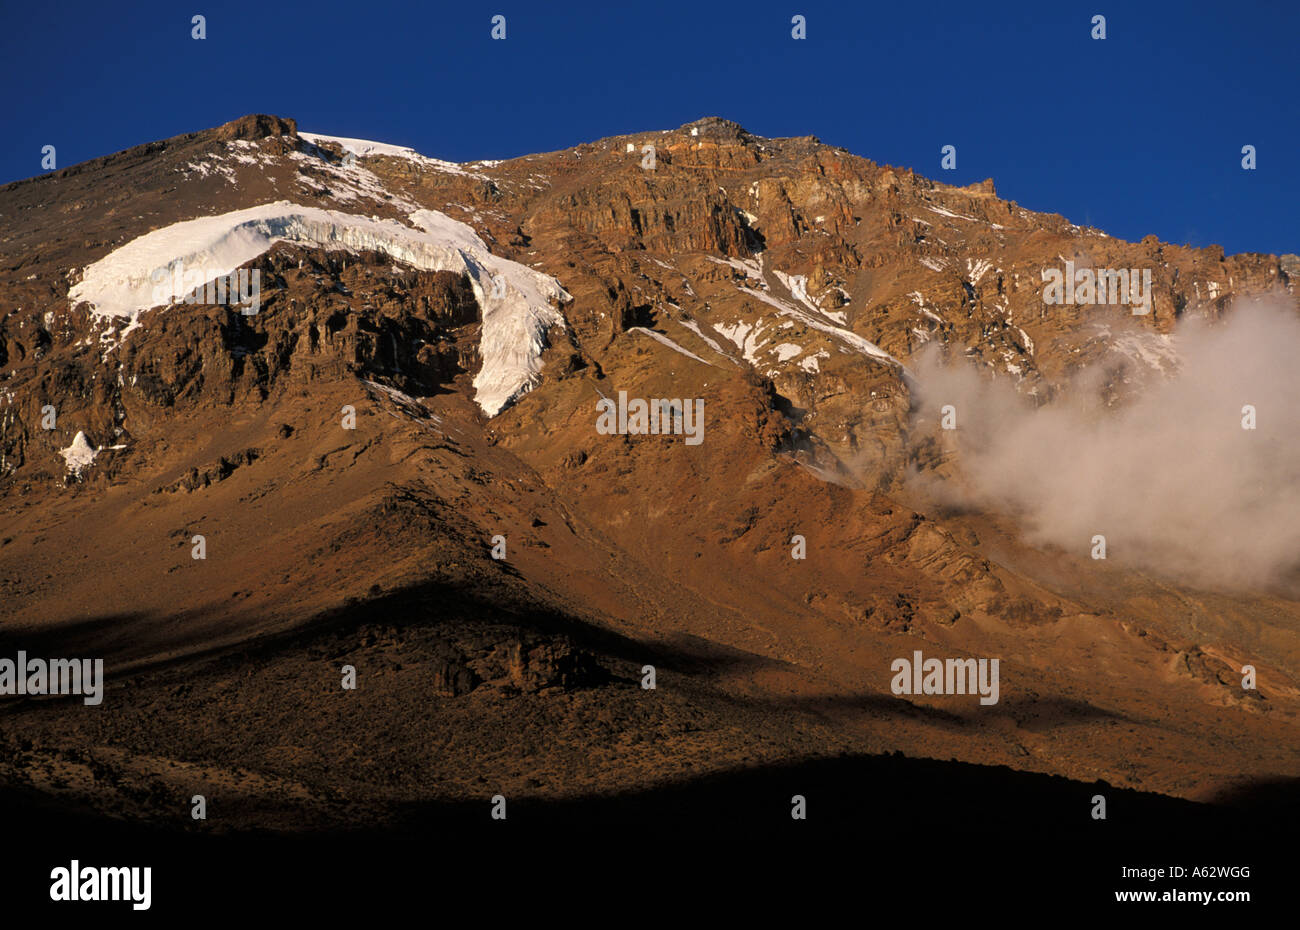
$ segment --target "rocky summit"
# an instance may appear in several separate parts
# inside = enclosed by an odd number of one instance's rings
[[[1296,317],[1300,258],[1126,241],[999,198],[992,181],[954,188],[805,137],[769,140],[718,117],[499,162],[449,163],[397,145],[304,132],[292,118],[254,115],[0,187],[0,655],[104,662],[101,700],[56,699],[30,686],[0,702],[0,780],[73,810],[198,829],[185,812],[195,794],[221,806],[221,829],[285,831],[400,820],[413,804],[580,800],[843,756],[944,760],[958,774],[984,765],[1202,802],[1295,773],[1300,736],[1300,607],[1288,496],[1250,497],[1288,466],[1290,414],[1258,393],[1209,392],[1180,407],[1165,395],[1177,373],[1238,356],[1183,348],[1230,337],[1246,303],[1265,300]],[[1262,467],[1219,495],[1208,491],[1227,471],[1186,469],[1251,435]],[[1209,423],[1174,462],[1124,457],[1152,429]],[[1164,494],[1189,516],[1156,527]],[[1077,427],[1054,432],[1041,424],[1078,407]],[[1081,478],[1069,470],[1093,449],[1108,450]],[[1009,436],[1014,454],[989,456]]]

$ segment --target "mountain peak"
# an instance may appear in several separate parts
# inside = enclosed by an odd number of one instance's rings
[[[694,135],[726,137],[737,141],[752,137],[751,133],[738,123],[718,116],[708,116],[686,123],[679,127],[677,131]]]
[[[213,130],[214,137],[223,141],[241,140],[248,141],[256,141],[264,138],[297,135],[297,125],[294,119],[265,114],[249,114],[221,125]]]

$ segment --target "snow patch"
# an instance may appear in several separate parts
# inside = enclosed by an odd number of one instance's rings
[[[214,174],[223,178],[233,186],[237,186],[237,177],[234,169],[227,165],[221,163],[219,155],[207,155],[197,161],[186,163],[181,169],[183,174],[187,177],[192,173],[197,173],[199,177],[205,178],[210,174]]]
[[[721,346],[715,340],[704,334],[697,323],[692,320],[677,320],[676,322],[683,327],[691,331],[715,352],[725,357],[734,361],[730,355],[722,350]]]
[[[393,195],[378,177],[359,163],[347,164],[336,164],[317,156],[298,152],[290,152],[290,160],[308,167],[314,172],[322,172],[328,180],[318,178],[311,174],[299,173],[294,180],[303,190],[316,196],[328,196],[337,201],[350,204],[354,201],[367,199],[409,212],[420,208],[417,204]],[[321,186],[325,186],[327,193],[317,190]]]
[[[860,353],[906,370],[902,363],[868,340],[845,328],[832,325],[819,318],[822,314],[812,315],[768,294],[740,286],[739,290],[778,309],[783,316],[789,316],[825,333],[833,336]]]
[[[918,291],[912,291],[909,295],[917,305],[921,313],[930,319],[941,324],[944,323],[943,318],[936,314],[926,306],[923,295]]]
[[[748,277],[756,278],[759,282],[764,282],[760,261],[751,259],[747,260],[727,257],[720,259],[710,255],[705,255],[708,260],[717,264],[727,265],[743,273]]]
[[[757,341],[763,327],[761,321],[754,324],[743,321],[738,321],[733,324],[714,324],[715,331],[732,342],[740,349],[745,360],[753,363],[757,363],[757,352],[769,340]]]
[[[358,157],[377,156],[384,156],[404,159],[429,169],[486,180],[486,176],[481,173],[468,170],[461,164],[425,156],[408,147],[366,140],[303,132],[299,132],[300,137],[316,145],[324,143],[333,143],[338,145],[345,151]]]
[[[683,347],[665,335],[644,327],[630,327],[628,331],[633,332],[638,332],[649,336],[662,344],[687,357],[707,365],[711,364]]]
[[[84,432],[78,431],[69,447],[58,451],[63,456],[68,472],[76,476],[80,476],[83,470],[92,464],[99,450],[91,446]]]
[[[1161,374],[1168,374],[1177,370],[1179,362],[1177,350],[1171,334],[1145,333],[1123,333],[1111,341],[1114,349],[1141,364]]]
[[[968,279],[972,285],[978,284],[981,278],[991,270],[993,266],[992,262],[986,259],[973,260],[968,258],[966,262],[968,275]]]
[[[926,209],[937,214],[947,217],[960,219],[972,222],[979,222],[976,218],[956,213],[942,207],[938,207],[930,205],[926,205]]]
[[[795,299],[801,303],[810,310],[820,313],[821,309],[810,297],[807,292],[807,277],[802,275],[789,275],[781,271],[774,269],[774,273]]]
[[[830,358],[830,353],[823,349],[811,355],[806,357],[800,361],[799,367],[805,371],[811,373],[818,373],[820,369],[819,366],[819,359]]]

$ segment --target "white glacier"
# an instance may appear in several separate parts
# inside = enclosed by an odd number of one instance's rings
[[[177,223],[134,239],[85,268],[81,280],[68,293],[72,303],[88,302],[95,317],[138,318],[141,311],[182,298],[173,288],[172,267],[202,268],[206,281],[227,274],[283,241],[321,248],[375,251],[420,270],[461,272],[468,276],[482,312],[480,349],[484,364],[474,380],[477,404],[491,417],[537,383],[547,329],[566,325],[563,316],[551,303],[572,300],[556,279],[491,253],[474,229],[434,210],[417,210],[409,217],[418,230],[396,222],[281,202]]]

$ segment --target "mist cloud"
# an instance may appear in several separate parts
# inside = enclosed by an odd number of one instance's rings
[[[1108,368],[1104,363],[1082,371],[1056,400],[1037,408],[1006,379],[992,379],[967,362],[945,367],[934,352],[915,360],[922,417],[955,453],[957,473],[945,480],[928,471],[912,475],[911,482],[944,503],[1002,511],[1018,518],[1027,542],[1040,546],[1053,544],[1087,559],[1093,535],[1105,535],[1109,560],[1211,587],[1300,589],[1300,315],[1276,302],[1241,304],[1215,324],[1189,319],[1167,340],[1145,329],[1120,336],[1131,357],[1148,361],[1130,368],[1148,378],[1125,400],[1108,409],[1101,399]],[[956,407],[956,431],[937,430],[942,407]],[[1243,429],[1243,406],[1255,408],[1256,429]]]

